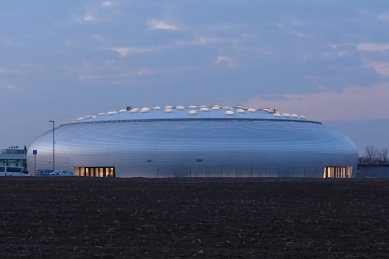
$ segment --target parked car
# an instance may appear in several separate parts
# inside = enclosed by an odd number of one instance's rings
[[[38,169],[34,175],[37,176],[49,176],[51,172],[52,174],[53,170],[47,169],[40,169],[39,171]]]
[[[51,176],[73,176],[73,172],[65,170],[57,170],[52,172],[48,175]]]

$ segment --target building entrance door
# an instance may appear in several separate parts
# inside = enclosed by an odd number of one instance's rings
[[[75,169],[74,167],[75,176],[94,177],[115,177],[115,167],[76,167]]]
[[[351,178],[352,174],[352,167],[350,166],[346,167],[338,166],[326,166],[324,167],[323,178]]]

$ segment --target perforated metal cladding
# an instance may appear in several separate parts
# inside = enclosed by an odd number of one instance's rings
[[[120,121],[66,124],[56,129],[56,168],[70,170],[82,166],[115,166],[117,176],[122,177],[134,176],[155,177],[184,176],[302,176],[321,177],[323,173],[323,168],[328,165],[351,166],[355,168],[357,156],[356,147],[347,137],[319,123],[291,121],[235,120],[162,120]],[[34,165],[32,150],[37,148],[37,169],[51,168],[52,152],[52,132],[47,132],[30,145],[28,155],[28,165],[30,172]]]

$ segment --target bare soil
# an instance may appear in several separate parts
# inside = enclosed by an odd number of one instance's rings
[[[389,257],[389,181],[360,179],[336,180],[310,179],[244,179],[240,178],[158,179],[113,179],[70,177],[1,177],[0,182],[0,257],[59,258],[99,257],[106,258],[182,258],[222,258],[335,257]]]

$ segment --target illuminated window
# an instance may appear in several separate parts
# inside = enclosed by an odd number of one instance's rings
[[[115,177],[115,167],[76,167],[75,169],[74,167],[75,176],[97,177]]]
[[[326,166],[325,168],[324,166],[323,178],[351,178],[352,174],[352,166],[345,167],[339,166]]]

